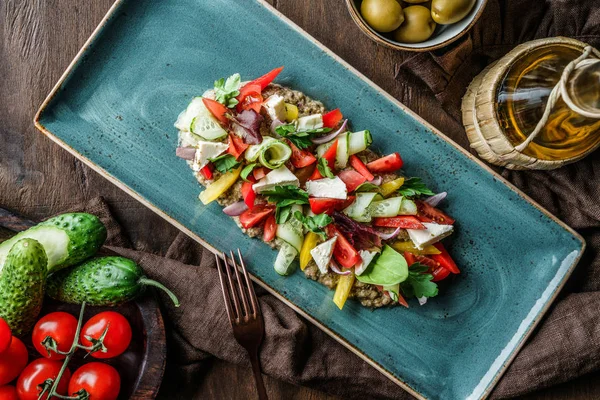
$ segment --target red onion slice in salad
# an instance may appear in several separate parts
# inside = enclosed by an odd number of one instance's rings
[[[318,138],[313,138],[312,141],[315,144],[321,144],[326,143],[332,140],[342,133],[346,130],[348,120],[346,119],[338,130],[334,132]]]
[[[352,270],[347,269],[349,270],[342,271],[337,264],[333,259],[331,259],[330,264],[332,271],[339,275],[348,275],[352,273]]]
[[[389,233],[378,232],[377,235],[383,240],[389,240],[395,237],[400,233],[402,229],[400,228],[395,228],[397,229],[393,232],[388,234]]]
[[[194,160],[196,151],[196,148],[192,147],[177,147],[176,150],[176,156],[186,160]]]
[[[379,186],[381,185],[383,180],[381,176],[378,176],[373,179],[373,180],[367,182],[374,185]]]
[[[228,206],[223,209],[223,212],[229,216],[238,216],[248,209],[248,207],[245,203],[244,201],[239,201]]]
[[[441,192],[424,200],[425,202],[434,207],[435,207],[442,201],[446,198],[447,194],[447,192]]]

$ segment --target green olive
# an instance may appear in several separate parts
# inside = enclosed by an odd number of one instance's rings
[[[395,0],[363,0],[361,6],[361,13],[366,22],[375,30],[379,32],[390,32],[398,28],[404,20],[404,16],[400,4]]]
[[[410,6],[404,9],[404,14],[405,20],[401,26],[394,32],[393,36],[396,41],[407,43],[418,43],[427,40],[434,32],[436,25],[432,18],[430,10],[423,6],[416,5],[414,6]]]
[[[466,17],[476,3],[476,0],[432,0],[431,13],[434,21],[439,24],[451,24],[459,21]]]

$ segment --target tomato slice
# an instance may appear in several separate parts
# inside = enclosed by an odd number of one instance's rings
[[[292,150],[292,154],[290,160],[292,164],[295,168],[303,168],[316,162],[316,158],[310,151],[306,150],[301,150],[290,141],[286,141]]]
[[[273,240],[275,236],[277,230],[277,226],[275,216],[274,214],[271,214],[267,219],[265,223],[263,235],[263,239],[265,242],[269,242]]]
[[[262,92],[278,75],[283,69],[284,67],[282,66],[277,68],[276,68],[264,75],[252,81],[245,85],[246,86],[254,84],[260,86]]]
[[[432,282],[437,282],[442,280],[448,277],[451,273],[449,270],[441,266],[439,266],[439,267],[432,271],[431,273],[433,277]]]
[[[206,98],[202,98],[202,100],[207,109],[212,113],[214,117],[218,119],[222,124],[227,125],[229,121],[226,116],[228,109],[222,104],[214,100]]]
[[[320,214],[324,213],[329,214],[333,213],[333,211],[342,209],[343,205],[348,201],[343,199],[323,198],[309,198],[309,204],[312,212],[316,214]]]
[[[351,166],[359,173],[365,177],[367,181],[370,181],[374,179],[374,177],[371,173],[367,167],[360,159],[360,158],[355,155],[351,155],[349,159],[350,163]]]
[[[200,171],[204,178],[208,180],[212,180],[213,178],[213,168],[212,164],[209,163],[200,170]]]
[[[245,143],[243,139],[238,136],[234,134],[229,134],[228,139],[229,146],[227,152],[233,156],[237,159],[240,157],[249,146],[249,145]]]
[[[256,226],[272,213],[274,212],[275,208],[274,206],[265,204],[257,204],[251,209],[247,210],[240,215],[239,219],[241,224],[243,228],[248,229]]]
[[[450,271],[451,273],[459,275],[460,271],[456,264],[448,252],[445,248],[443,244],[438,242],[433,245],[442,253],[441,254],[431,255],[430,256],[432,259],[439,263],[439,265]]]
[[[342,120],[343,116],[339,108],[337,108],[333,110],[326,113],[322,116],[324,127],[331,128],[335,128],[339,123]]]
[[[424,216],[439,224],[449,225],[453,225],[455,223],[455,219],[454,219],[447,214],[440,210],[421,200],[417,200],[416,202],[419,214]]]
[[[262,90],[259,84],[248,84],[241,88],[240,93],[236,98],[239,101],[235,109],[239,112],[252,109],[259,114],[263,103],[263,97],[261,93]]]
[[[390,173],[399,170],[403,165],[403,161],[397,152],[378,159],[371,162],[366,165],[369,170],[374,173]]]
[[[345,184],[347,188],[348,193],[352,192],[359,186],[366,181],[365,177],[359,173],[353,170],[346,170],[339,172],[338,176]]]
[[[257,181],[265,177],[265,176],[268,172],[268,171],[265,167],[261,167],[259,168],[255,168],[253,171],[253,176]]]
[[[254,184],[251,182],[244,182],[242,185],[241,190],[244,201],[250,211],[254,206],[256,195],[254,191],[252,185]]]
[[[373,222],[373,226],[398,228],[407,229],[426,229],[424,225],[414,216],[397,216],[395,217],[386,217],[374,218]]]
[[[336,227],[332,225],[326,226],[327,232],[330,237],[337,236],[337,240],[334,248],[333,255],[336,261],[342,266],[346,268],[351,268],[361,261],[361,257],[357,251],[339,231]]]

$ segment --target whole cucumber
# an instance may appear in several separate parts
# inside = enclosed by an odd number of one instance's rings
[[[0,272],[2,271],[8,252],[17,241],[27,237],[37,240],[44,247],[48,260],[47,271],[52,272],[78,263],[94,255],[106,240],[107,234],[105,226],[95,215],[84,213],[67,213],[49,219],[25,231],[19,233],[10,239],[0,244]]]
[[[0,315],[8,324],[11,328],[13,333],[18,336],[30,332],[41,310],[44,296],[44,289],[47,273],[47,258],[44,248],[37,240],[26,238],[14,243],[7,255],[4,267],[0,273]]]
[[[88,305],[101,306],[114,306],[135,299],[145,290],[146,286],[152,286],[160,288],[168,294],[176,306],[179,306],[179,301],[171,291],[161,284],[144,276],[142,269],[133,261],[124,257],[108,256],[89,260],[77,266],[54,273],[47,279],[47,294],[51,297],[62,302],[79,304],[85,301]]]

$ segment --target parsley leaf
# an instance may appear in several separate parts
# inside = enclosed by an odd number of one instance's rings
[[[279,224],[286,222],[291,215],[291,206],[295,204],[308,204],[308,193],[298,187],[291,185],[287,185],[283,186],[276,186],[271,190],[264,191],[260,194],[266,196],[268,201],[276,204],[276,222]]]
[[[333,219],[328,215],[323,213],[318,215],[312,216],[304,216],[301,212],[297,211],[294,213],[294,217],[302,223],[308,230],[320,235],[324,239],[326,238],[326,234],[323,228],[333,222]]]
[[[436,283],[432,281],[433,277],[431,274],[427,273],[428,267],[417,262],[410,266],[408,278],[400,284],[404,294],[409,297],[414,296],[418,298],[423,297],[435,297],[438,293],[438,288]]]
[[[253,163],[246,165],[242,170],[240,174],[240,175],[244,181],[249,182],[248,177],[253,170],[258,164],[256,163]]]
[[[406,197],[414,197],[424,195],[428,196],[432,196],[435,194],[428,188],[425,185],[420,178],[416,177],[406,178],[402,186],[398,189],[398,193]]]
[[[209,160],[213,163],[215,167],[219,172],[224,173],[236,168],[241,165],[241,162],[237,161],[235,157],[229,154],[225,154]]]
[[[334,178],[335,177],[330,167],[329,166],[328,160],[324,158],[318,158],[317,168],[320,174],[324,177],[330,178]]]
[[[215,97],[217,101],[223,104],[229,108],[235,107],[238,103],[238,99],[234,98],[240,94],[241,78],[239,72],[226,79],[222,78],[214,82],[214,87]]]
[[[294,145],[300,149],[305,149],[313,145],[311,138],[320,133],[325,133],[331,131],[331,128],[322,128],[299,131],[297,131],[295,124],[285,124],[287,125],[282,125],[276,128],[276,132],[279,136],[284,137],[291,141]]]
[[[382,191],[380,187],[375,185],[368,182],[364,182],[364,183],[358,186],[355,190],[355,192],[378,192]]]

